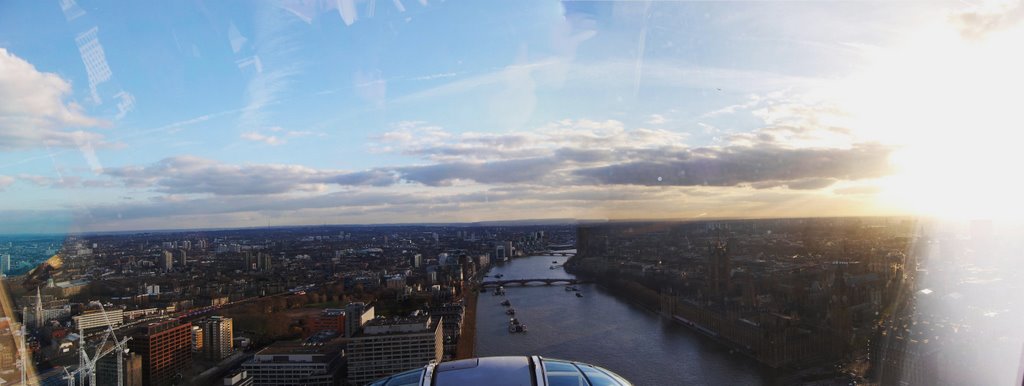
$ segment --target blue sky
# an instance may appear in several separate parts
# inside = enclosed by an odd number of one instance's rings
[[[896,201],[879,199],[898,172],[889,159],[917,135],[891,136],[857,126],[874,120],[878,105],[862,110],[864,92],[850,85],[908,69],[893,55],[921,42],[975,41],[1016,28],[1021,6],[1010,3],[982,8],[957,2],[508,2],[379,0],[152,3],[53,0],[0,2],[0,97],[11,102],[0,111],[0,211],[7,219],[0,232],[71,231],[303,224],[489,220],[535,218],[668,218],[835,215],[907,213]]]

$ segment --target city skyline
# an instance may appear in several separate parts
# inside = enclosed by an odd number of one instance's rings
[[[672,219],[911,215],[938,215],[963,218],[1011,217],[1022,213],[1012,203],[1022,187],[997,169],[1023,161],[1015,148],[1013,96],[1023,83],[1024,57],[1013,48],[1022,35],[1020,3],[988,2],[797,4],[538,2],[511,4],[352,1],[233,4],[84,6],[67,1],[4,3],[0,17],[0,99],[10,102],[0,107],[0,234],[82,232],[341,224],[456,223],[537,219]]]

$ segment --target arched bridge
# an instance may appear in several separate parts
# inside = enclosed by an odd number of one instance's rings
[[[484,281],[480,283],[480,287],[483,288],[503,286],[525,286],[538,284],[543,285],[572,285],[584,283],[586,281],[577,279],[567,278],[557,279],[559,278],[537,278],[533,279],[519,279],[497,280]]]

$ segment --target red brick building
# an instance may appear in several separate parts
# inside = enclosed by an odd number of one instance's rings
[[[181,380],[181,374],[190,368],[192,360],[192,340],[191,323],[180,323],[176,320],[168,320],[155,322],[139,328],[132,333],[132,338],[128,343],[130,350],[142,355],[142,366],[143,384],[156,386],[169,385]]]
[[[324,309],[321,313],[312,319],[312,327],[310,333],[311,334],[324,330],[334,330],[343,335],[345,331],[345,321],[346,315],[344,310],[340,309]]]

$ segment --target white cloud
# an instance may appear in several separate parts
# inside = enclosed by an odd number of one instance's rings
[[[3,48],[0,48],[0,102],[0,134],[0,149],[9,150],[42,147],[77,147],[83,144],[104,145],[103,135],[81,129],[104,125],[103,121],[86,115],[81,106],[72,101],[66,101],[72,92],[71,84],[56,74],[40,72],[31,64]]]
[[[660,125],[670,122],[667,118],[662,115],[658,114],[651,114],[646,123],[653,125]]]
[[[243,139],[256,142],[260,142],[274,146],[281,145],[287,143],[288,138],[299,138],[315,136],[321,137],[327,135],[319,132],[304,130],[300,131],[292,130],[286,130],[282,127],[275,126],[265,130],[273,134],[266,134],[259,131],[251,131],[243,133],[239,136]]]
[[[954,14],[952,20],[964,37],[975,39],[983,37],[987,34],[1012,27],[1024,20],[1024,1],[1010,1],[988,6],[982,5],[973,7],[969,10]]]
[[[247,195],[274,194],[298,191],[317,191],[322,189],[322,185],[340,172],[318,170],[298,165],[272,164],[248,165],[231,165],[208,159],[190,156],[179,156],[164,159],[146,167],[132,166],[105,169],[104,173],[130,187],[153,188],[157,191],[172,194],[195,194],[210,193],[220,195]]]
[[[267,135],[256,132],[246,132],[241,134],[241,138],[246,140],[265,143],[269,145],[280,145],[285,143],[286,141],[276,136],[272,135]]]

